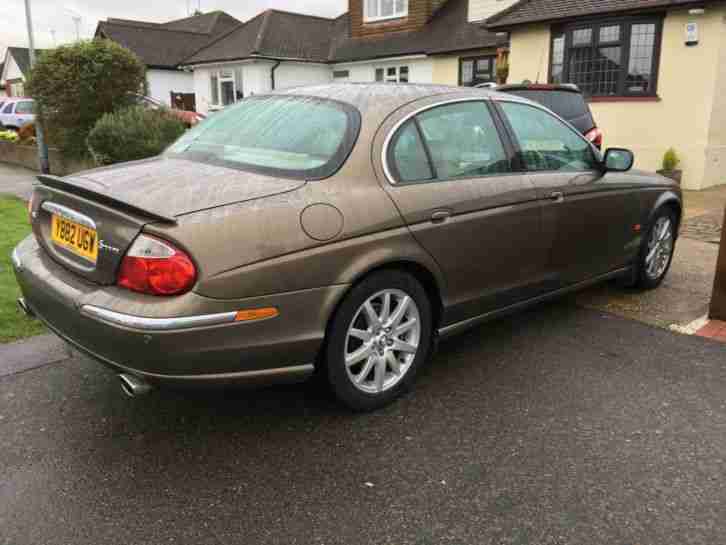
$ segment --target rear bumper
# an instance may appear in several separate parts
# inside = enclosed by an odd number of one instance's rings
[[[207,384],[212,383],[260,383],[302,379],[311,373],[323,340],[327,318],[347,287],[339,286],[236,300],[217,300],[190,293],[171,300],[136,294],[117,288],[91,284],[55,263],[38,245],[32,236],[19,244],[13,253],[12,262],[26,307],[55,333],[81,352],[117,371],[138,375],[153,383]],[[279,308],[279,317],[242,324],[233,320],[236,310],[272,306]]]

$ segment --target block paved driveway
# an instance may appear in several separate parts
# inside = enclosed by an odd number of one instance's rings
[[[347,414],[313,386],[287,386],[263,390],[199,393],[157,392],[131,401],[121,395],[114,375],[97,365],[77,357],[35,369],[10,372],[0,379],[0,545],[274,544],[643,544],[720,544],[726,534],[726,353],[724,345],[700,338],[688,337],[594,310],[578,308],[565,301],[486,325],[444,344],[414,393],[386,410],[366,415]]]

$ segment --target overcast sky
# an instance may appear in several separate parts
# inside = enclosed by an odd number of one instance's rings
[[[83,39],[92,37],[98,21],[111,17],[163,22],[184,17],[200,3],[201,11],[223,10],[241,20],[247,20],[265,9],[272,8],[331,17],[339,15],[347,9],[348,0],[121,0],[31,0],[36,47],[48,47],[74,40],[76,35],[74,16],[80,16],[80,34]],[[28,46],[24,0],[0,0],[3,6],[0,21],[0,63],[4,56],[5,48],[9,46]]]

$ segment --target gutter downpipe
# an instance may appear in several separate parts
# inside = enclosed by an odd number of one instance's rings
[[[271,88],[273,91],[276,89],[275,74],[276,69],[280,66],[281,62],[280,60],[277,60],[273,66],[272,66],[270,74],[271,76]]]

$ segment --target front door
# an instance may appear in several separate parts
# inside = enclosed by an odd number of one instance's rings
[[[445,324],[453,323],[503,307],[541,292],[549,246],[538,237],[541,224],[541,209],[534,186],[525,175],[511,171],[511,155],[504,146],[486,101],[472,100],[431,107],[402,124],[388,146],[387,159],[390,173],[396,183],[384,185],[417,240],[437,261],[446,278],[448,300]]]
[[[521,160],[537,190],[543,205],[543,228],[554,233],[549,266],[550,272],[560,274],[561,285],[568,285],[610,272],[628,264],[637,250],[638,233],[633,229],[639,218],[638,200],[629,192],[634,189],[619,181],[617,176],[603,175],[598,158],[591,146],[580,134],[543,109],[526,104],[501,101],[499,106],[513,133],[520,153]]]

